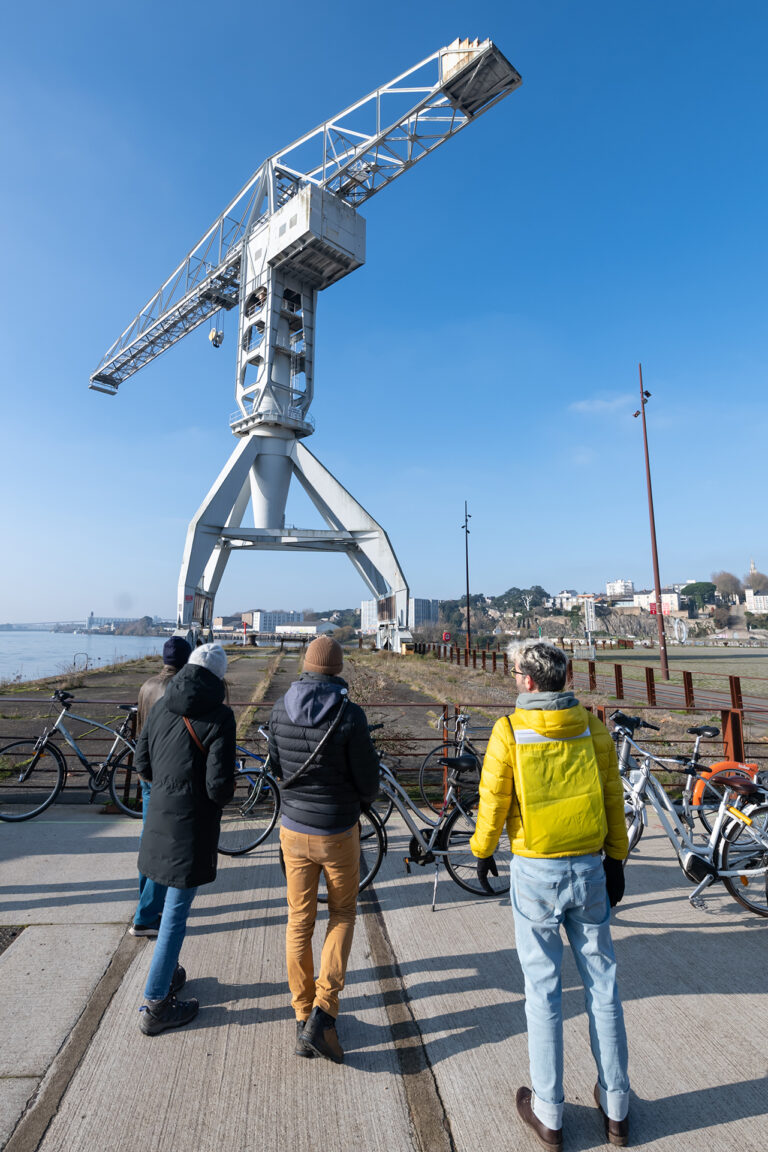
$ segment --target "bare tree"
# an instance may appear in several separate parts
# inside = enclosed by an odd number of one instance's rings
[[[744,579],[744,585],[751,588],[757,593],[768,591],[768,575],[758,571],[754,571],[747,574]]]
[[[743,592],[743,586],[741,581],[735,574],[725,571],[712,572],[711,580],[715,584],[718,594],[722,597],[727,597],[735,594],[740,596]]]

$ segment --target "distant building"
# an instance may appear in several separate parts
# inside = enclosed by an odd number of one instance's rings
[[[557,594],[552,596],[547,606],[551,607],[562,612],[568,612],[575,605],[579,604],[578,594],[576,590],[564,590]]]
[[[258,610],[253,611],[242,614],[242,619],[256,632],[275,633],[280,625],[303,624],[303,612],[275,610],[270,611]]]
[[[632,580],[617,579],[617,580],[606,583],[606,595],[611,599],[623,599],[634,595],[634,584]]]
[[[746,610],[755,613],[768,613],[768,593],[764,592],[757,593],[750,587],[745,590],[745,596]]]
[[[361,602],[361,621],[360,630],[363,635],[371,635],[376,634],[378,625],[377,605],[377,601],[374,599]]]
[[[412,629],[432,624],[438,624],[439,604],[438,599],[410,598],[409,603],[409,622]]]
[[[325,634],[331,634],[338,630],[339,626],[329,621],[319,621],[319,622],[308,624],[299,623],[291,624],[280,624],[275,627],[274,632],[278,635],[309,636],[315,636]]]
[[[675,591],[662,591],[661,595],[662,615],[670,615],[680,611],[680,595]],[[633,595],[633,603],[635,608],[643,609],[650,612],[651,608],[651,604],[656,604],[656,595],[655,590],[647,590]]]

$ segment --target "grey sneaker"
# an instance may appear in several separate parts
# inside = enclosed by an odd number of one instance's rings
[[[296,1020],[297,1032],[296,1044],[294,1050],[295,1055],[307,1058],[315,1058],[316,1053],[303,1042],[302,1036],[306,1025],[306,1021]]]
[[[177,1001],[175,996],[170,994],[162,1000],[148,1000],[140,1009],[139,1028],[146,1035],[155,1035],[167,1029],[183,1026],[195,1018],[199,1009],[199,1003],[195,998],[188,1001]]]

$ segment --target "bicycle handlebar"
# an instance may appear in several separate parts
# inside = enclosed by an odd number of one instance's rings
[[[656,731],[660,731],[660,727],[644,720],[640,717],[635,717],[627,716],[619,710],[611,714],[610,718],[616,727],[625,728],[631,733],[640,728],[644,728]]]

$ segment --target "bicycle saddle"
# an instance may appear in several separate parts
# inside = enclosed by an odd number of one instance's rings
[[[761,791],[751,779],[745,779],[742,777],[734,777],[718,775],[717,782],[718,788],[722,787],[730,789],[738,795],[746,796]]]
[[[701,726],[688,728],[686,733],[696,736],[714,738],[720,734],[720,729],[714,726],[708,725]]]
[[[118,704],[118,708],[129,713],[136,712],[137,710],[137,706],[130,704]]]
[[[472,770],[476,771],[478,767],[478,762],[477,758],[468,754],[455,758],[447,757],[439,759],[439,764],[451,769],[455,769],[459,773]]]

